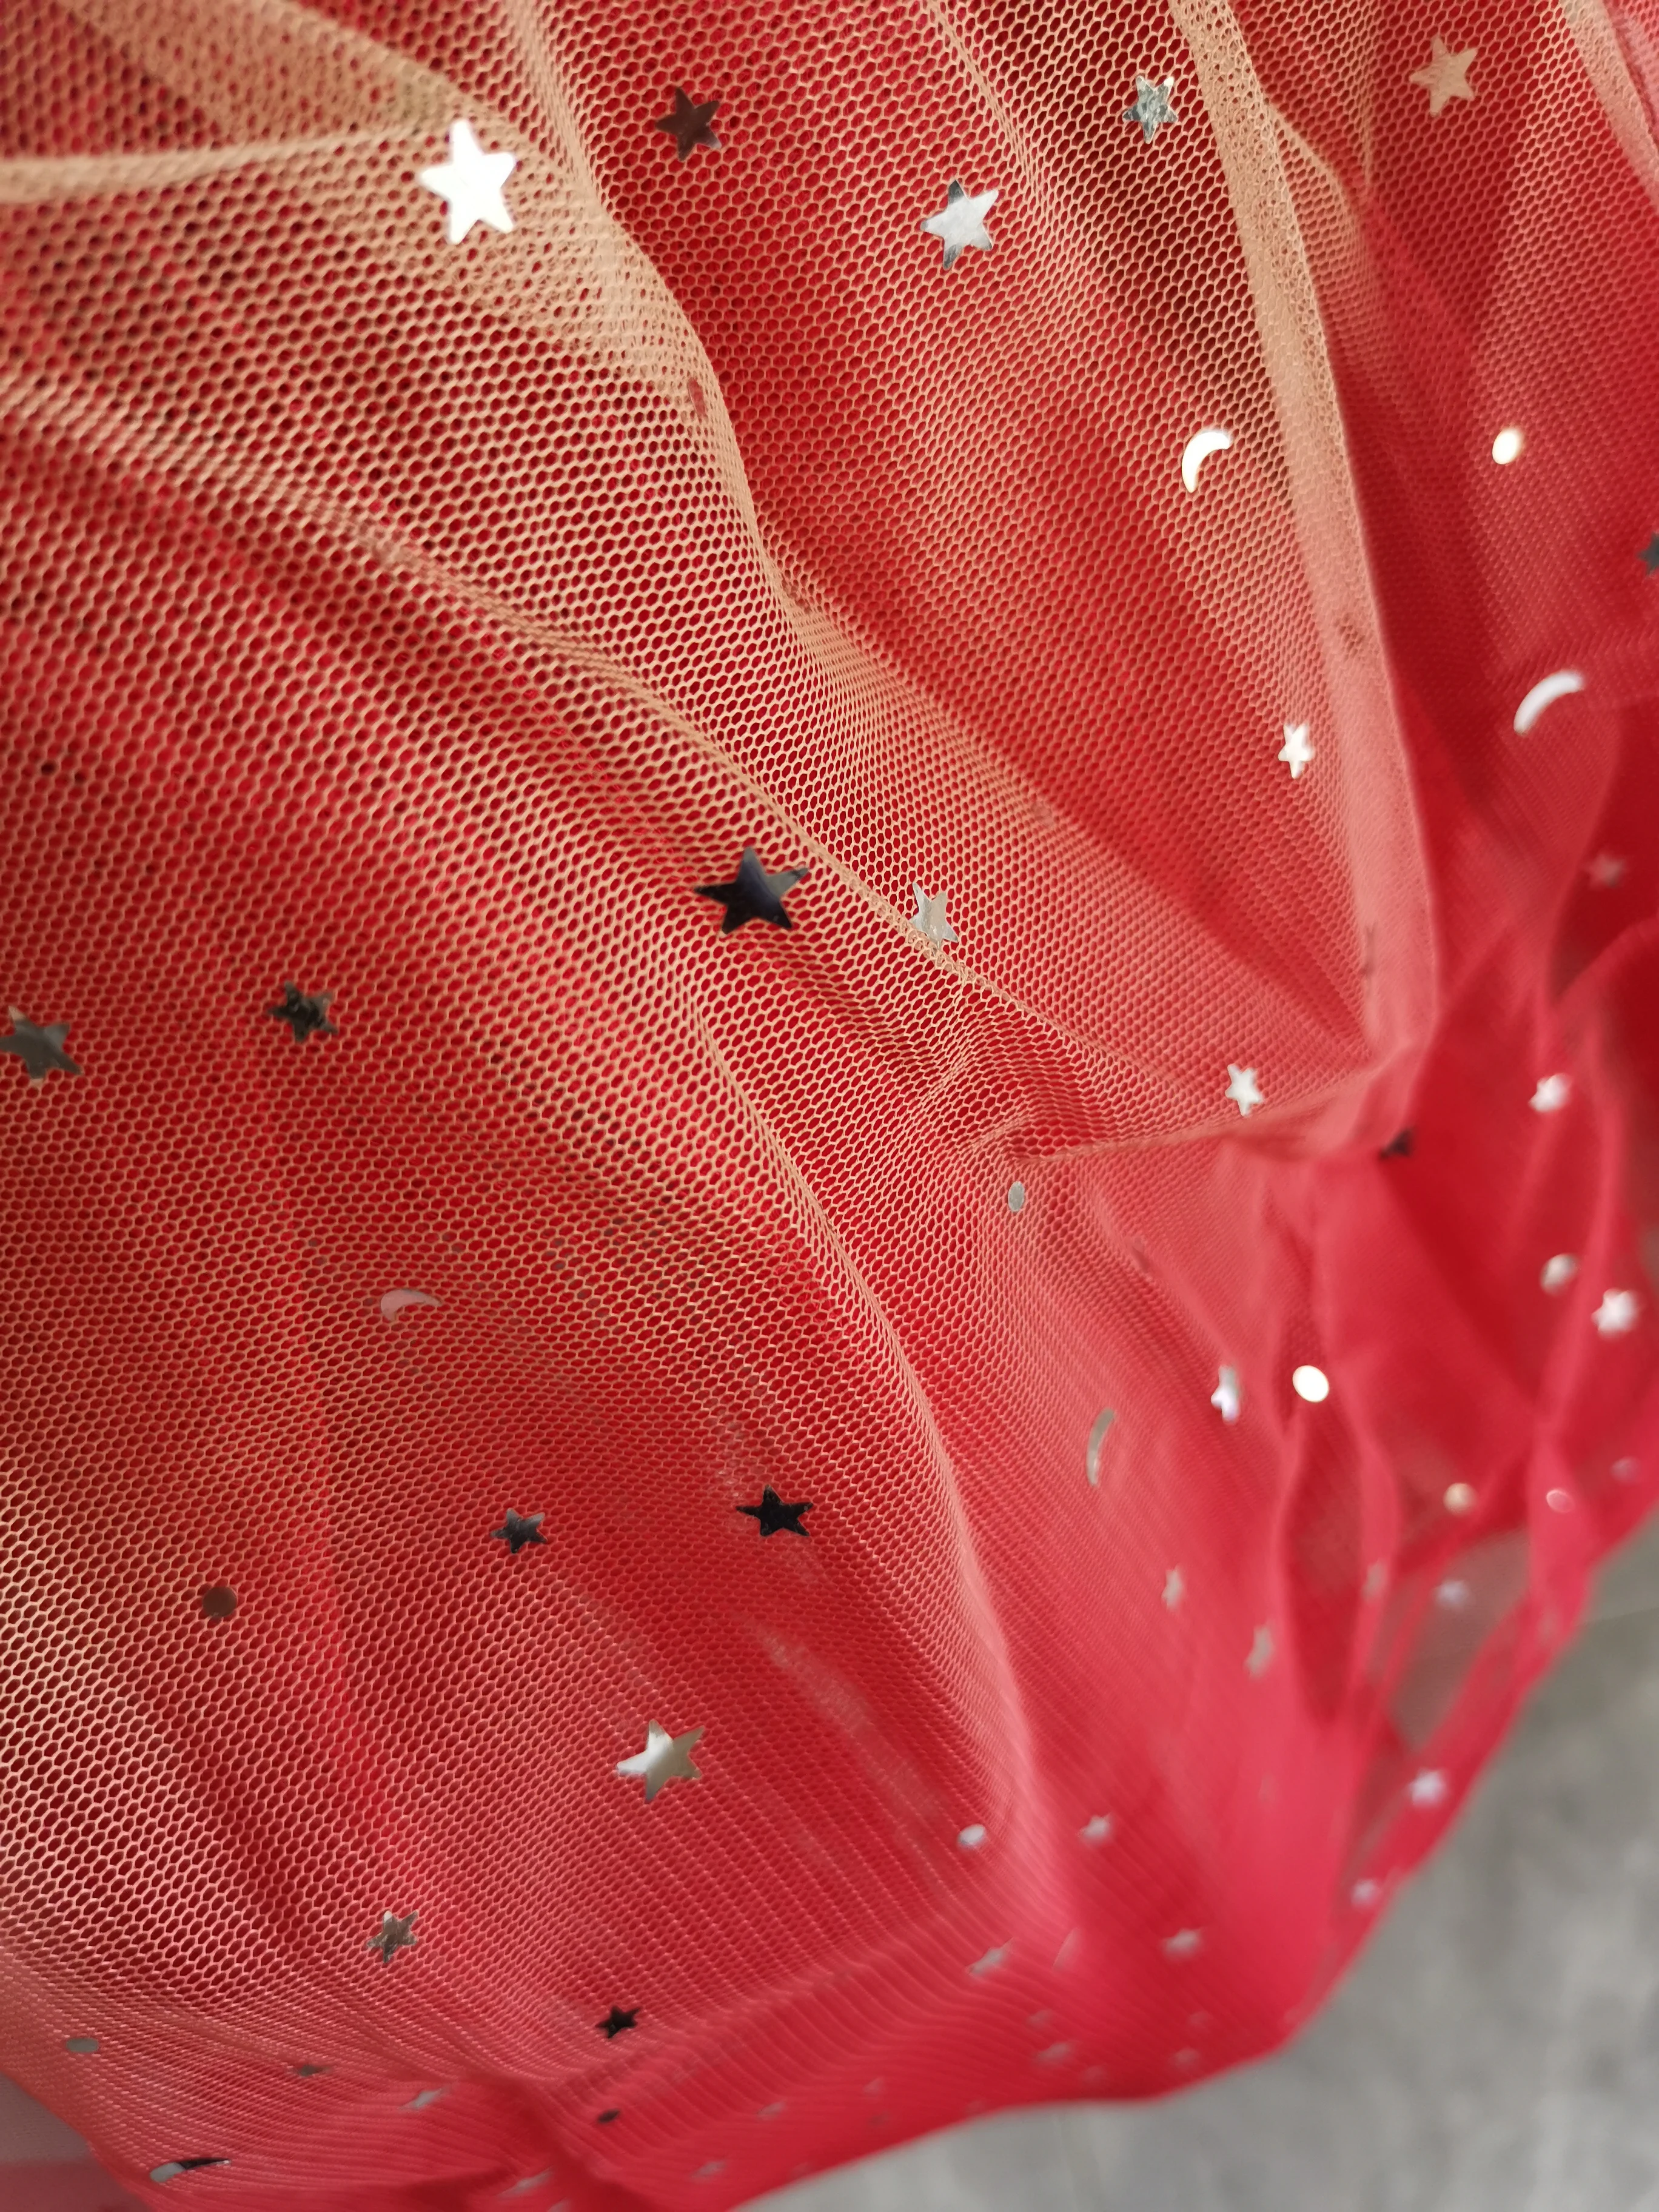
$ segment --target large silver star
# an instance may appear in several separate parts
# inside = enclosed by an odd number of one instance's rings
[[[39,1086],[49,1073],[59,1072],[76,1076],[82,1072],[64,1048],[70,1025],[67,1022],[37,1027],[14,1007],[9,1010],[14,1034],[0,1040],[0,1054],[9,1054],[21,1059],[30,1080]]]
[[[509,151],[485,152],[469,121],[457,120],[449,131],[449,158],[445,162],[423,168],[417,174],[421,185],[446,200],[447,213],[447,237],[452,246],[463,243],[476,223],[482,222],[502,234],[513,232],[515,222],[504,200],[503,187],[518,164],[518,155]]]
[[[706,1730],[702,1726],[673,1736],[653,1718],[647,1722],[645,1747],[641,1753],[617,1763],[615,1771],[619,1778],[643,1778],[647,1803],[672,1782],[679,1778],[699,1779],[702,1774],[689,1756]]]
[[[1146,143],[1152,143],[1160,126],[1180,119],[1172,105],[1173,77],[1153,82],[1137,71],[1135,101],[1124,111],[1121,119],[1126,123],[1139,123]]]
[[[1429,91],[1431,118],[1437,117],[1453,97],[1472,100],[1477,96],[1468,80],[1468,72],[1477,58],[1477,50],[1470,49],[1453,53],[1442,36],[1436,34],[1432,40],[1430,62],[1411,74],[1409,82]]]
[[[985,252],[992,251],[994,244],[985,228],[984,218],[1000,196],[1000,187],[970,197],[959,179],[952,179],[948,185],[945,209],[920,222],[920,232],[939,238],[944,246],[943,272],[949,273],[965,248],[970,246]]]
[[[412,1911],[405,1916],[397,1916],[388,1911],[384,1913],[380,1929],[367,1942],[366,1948],[380,1953],[383,1964],[390,1965],[398,1951],[404,1948],[416,1948],[417,1940],[413,1932],[418,1911]]]
[[[912,886],[917,908],[908,921],[925,936],[936,944],[957,942],[957,933],[946,917],[947,891],[931,896],[919,883]]]

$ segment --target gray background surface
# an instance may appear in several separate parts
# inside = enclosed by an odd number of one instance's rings
[[[1440,1856],[1401,1898],[1348,1981],[1294,2046],[1270,2061],[1151,2107],[1068,2107],[958,2129],[765,2200],[775,2212],[1659,2212],[1659,1529],[1616,1559],[1603,1577],[1596,1618],[1540,1692]],[[56,2160],[85,2157],[75,2136],[0,2078],[0,2165]],[[117,2195],[105,2184],[88,2212],[104,2212]]]

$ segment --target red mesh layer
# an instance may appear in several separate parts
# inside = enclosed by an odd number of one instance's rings
[[[1273,2047],[1305,2016],[1437,1833],[1659,1478],[1659,578],[1658,13],[1477,2],[1456,20],[1355,0],[654,8],[547,0],[12,0],[0,29],[0,309],[3,309],[0,1048],[5,1796],[0,1822],[0,2056],[144,2201],[251,2212],[719,2206],[965,2112],[1049,2097],[1152,2095]],[[764,872],[808,871],[769,919],[708,899],[752,846]],[[470,124],[495,215],[447,239],[455,124]],[[659,1723],[699,1773],[619,1775]],[[719,147],[661,131],[678,86]],[[811,1510],[766,1534],[763,1492]]]

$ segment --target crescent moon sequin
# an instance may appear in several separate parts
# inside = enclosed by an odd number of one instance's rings
[[[1188,442],[1183,451],[1181,465],[1182,481],[1189,495],[1197,490],[1200,472],[1205,461],[1213,453],[1229,450],[1234,443],[1232,434],[1224,427],[1213,426],[1199,430]]]
[[[1085,1456],[1085,1472],[1090,1484],[1097,1487],[1101,1455],[1108,1435],[1116,1419],[1115,1409],[1107,1408],[1097,1416],[1090,1431]]]
[[[1541,679],[1527,692],[1516,710],[1512,724],[1516,733],[1524,734],[1529,732],[1545,711],[1560,698],[1585,690],[1585,678],[1580,671],[1569,668],[1559,670]]]

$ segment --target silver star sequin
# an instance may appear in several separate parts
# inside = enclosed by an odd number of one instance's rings
[[[268,1016],[289,1026],[293,1041],[301,1044],[312,1035],[331,1038],[339,1033],[327,1014],[334,995],[329,992],[307,994],[292,982],[283,983],[283,1004],[265,1009]]]
[[[944,246],[943,273],[949,273],[965,248],[970,246],[985,252],[992,251],[994,244],[985,228],[984,218],[1000,195],[998,187],[975,196],[969,195],[961,180],[952,179],[948,185],[945,209],[920,222],[920,232],[939,238]]]
[[[619,1778],[644,1778],[646,1802],[649,1803],[672,1780],[701,1778],[701,1772],[690,1756],[706,1730],[701,1726],[673,1736],[653,1718],[647,1722],[645,1747],[641,1753],[618,1762],[615,1771]]]
[[[475,224],[481,222],[503,234],[514,231],[514,220],[504,200],[503,187],[518,165],[518,155],[509,151],[486,152],[478,141],[471,124],[465,119],[453,123],[448,134],[449,153],[446,161],[418,171],[418,183],[446,201],[447,235],[451,246],[464,243]]]
[[[916,910],[908,919],[911,925],[935,944],[955,943],[958,933],[948,920],[946,911],[948,892],[945,891],[931,896],[919,883],[913,886]]]
[[[1172,105],[1173,76],[1158,81],[1151,80],[1137,71],[1135,101],[1123,112],[1122,122],[1139,124],[1146,143],[1152,143],[1160,126],[1180,119]]]
[[[383,1964],[390,1965],[401,1948],[416,1948],[417,1940],[413,1931],[418,1912],[413,1911],[403,1917],[388,1912],[384,1913],[380,1929],[367,1942],[365,1948],[380,1953]]]
[[[1296,781],[1316,757],[1316,749],[1310,741],[1310,724],[1284,724],[1284,744],[1276,758],[1289,766],[1291,780]]]
[[[13,1031],[9,1037],[0,1038],[0,1054],[12,1054],[21,1060],[30,1081],[38,1086],[43,1084],[47,1074],[57,1071],[76,1076],[82,1072],[64,1048],[70,1024],[63,1022],[38,1027],[15,1007],[9,1009]]]
[[[1477,95],[1468,79],[1468,72],[1478,57],[1476,49],[1450,52],[1444,38],[1437,33],[1432,39],[1430,61],[1410,74],[1410,82],[1429,92],[1429,116],[1437,118],[1453,98],[1473,100]]]
[[[1265,1103],[1265,1097],[1259,1086],[1256,1070],[1253,1067],[1243,1067],[1228,1062],[1229,1081],[1223,1095],[1237,1106],[1241,1116],[1248,1116],[1255,1108]]]

